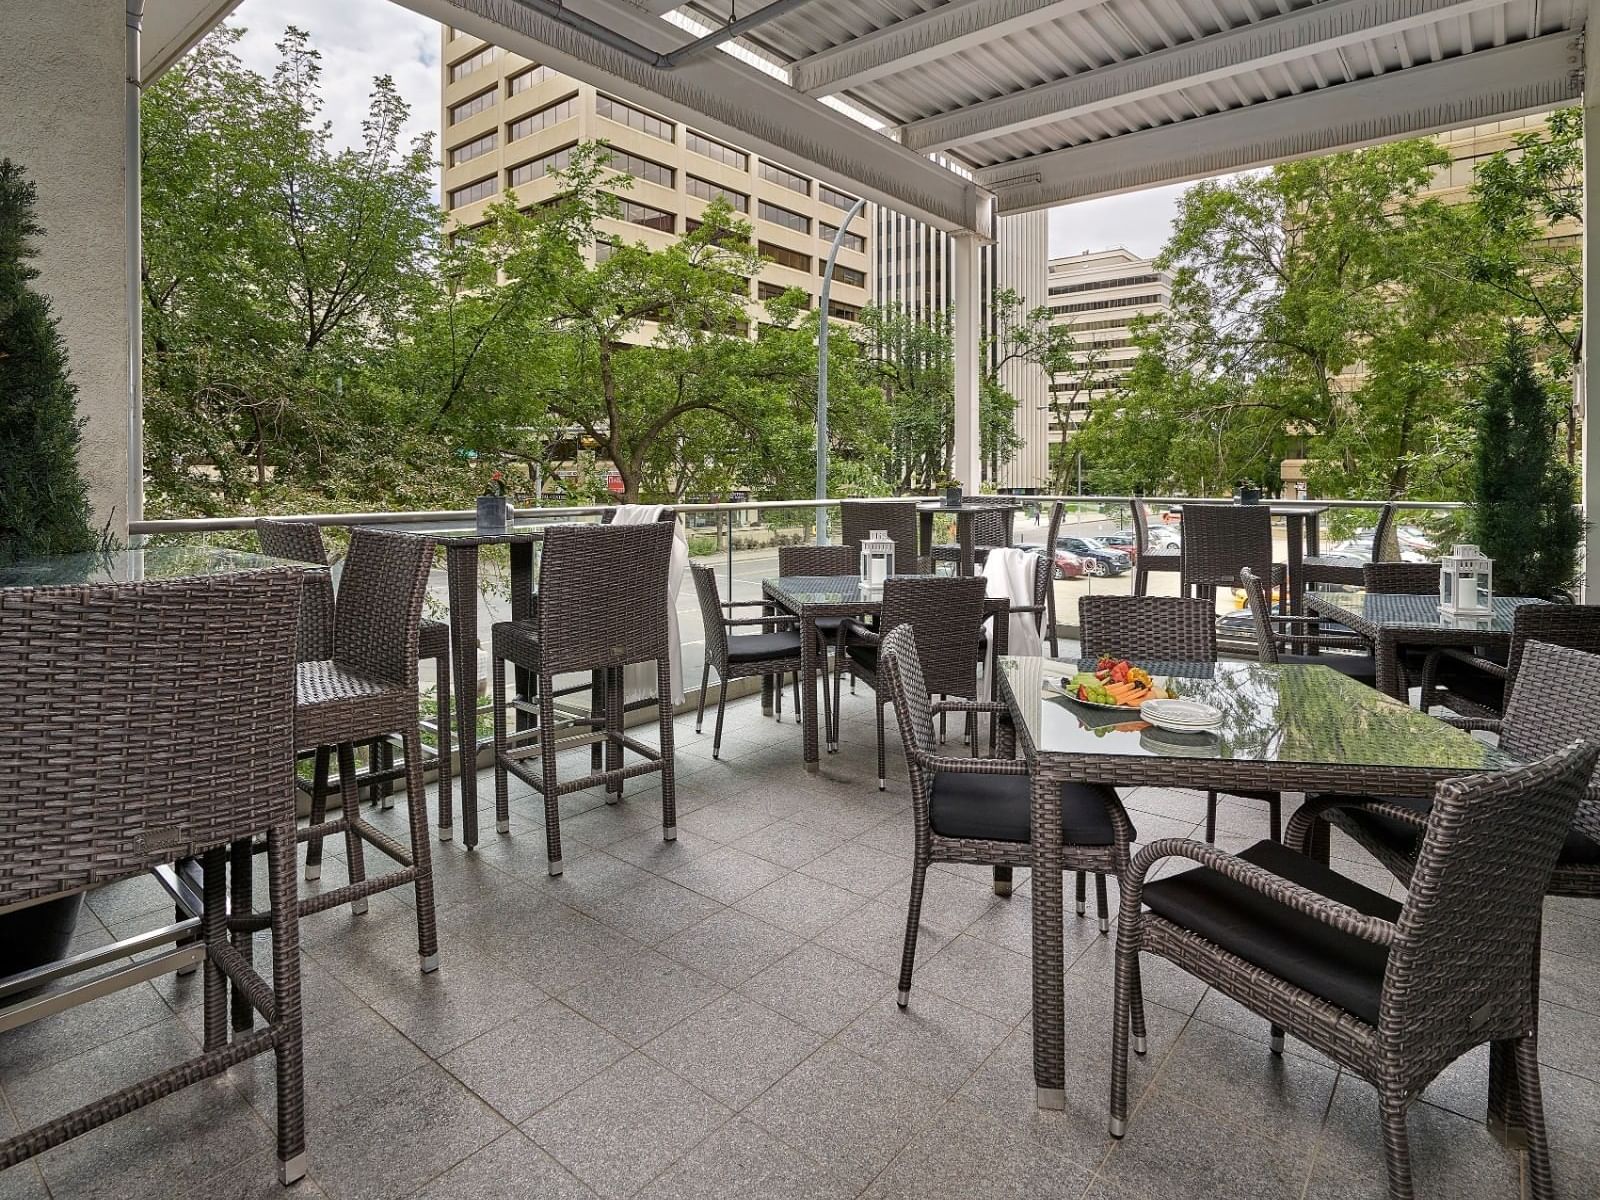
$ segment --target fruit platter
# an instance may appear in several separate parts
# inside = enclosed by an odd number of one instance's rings
[[[1076,702],[1097,708],[1138,710],[1146,700],[1172,698],[1175,694],[1162,683],[1157,682],[1148,672],[1125,659],[1102,657],[1091,671],[1080,671],[1061,680],[1061,692]]]

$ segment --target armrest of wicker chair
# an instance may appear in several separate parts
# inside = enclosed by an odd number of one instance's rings
[[[1313,825],[1328,810],[1340,808],[1361,808],[1422,830],[1427,826],[1427,815],[1405,806],[1396,805],[1375,797],[1364,797],[1352,795],[1324,795],[1310,798],[1292,815],[1284,832],[1283,844],[1302,854],[1309,853]]]

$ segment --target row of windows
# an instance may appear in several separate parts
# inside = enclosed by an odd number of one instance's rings
[[[836,262],[833,274],[835,279],[843,283],[859,287],[866,287],[866,272],[848,267]],[[818,260],[818,275],[823,274],[826,269],[826,261]]]
[[[499,189],[496,175],[491,175],[452,190],[448,197],[448,207],[455,208],[493,196]]]
[[[500,52],[496,46],[486,45],[467,57],[450,66],[449,79],[452,83],[493,62]]]
[[[1051,394],[1090,392],[1116,389],[1125,387],[1131,375],[1124,373],[1095,375],[1086,380],[1070,379],[1053,382],[1050,386]]]
[[[645,181],[669,188],[675,187],[676,172],[673,168],[635,154],[612,147],[608,147],[610,154],[609,166]]]
[[[1054,314],[1064,314],[1145,305],[1154,305],[1162,302],[1163,298],[1160,294],[1141,295],[1061,305],[1052,305],[1050,311]]]
[[[811,222],[809,218],[797,212],[761,200],[758,204],[758,214],[760,218],[808,235],[811,231]]]
[[[742,213],[748,212],[749,196],[745,194],[722,186],[691,174],[686,174],[686,190],[692,196],[708,201],[723,199],[735,210]]]
[[[519,140],[577,115],[577,94],[573,93],[509,124],[507,131],[508,141]]]
[[[1049,288],[1049,295],[1061,295],[1158,282],[1160,277],[1152,272],[1115,278],[1065,285],[1053,286]]]
[[[763,179],[800,194],[809,196],[811,183],[809,178],[767,161],[763,161],[760,166],[760,174]]]
[[[1131,318],[1124,317],[1080,322],[1071,322],[1068,327],[1075,333],[1114,329],[1126,329],[1129,325]]]
[[[451,107],[449,111],[449,124],[459,123],[493,106],[497,99],[497,88],[490,88],[471,97]]]
[[[670,143],[674,140],[675,127],[672,123],[633,107],[603,94],[597,94],[595,111],[598,116],[614,121]]]
[[[855,205],[857,198],[832,188],[825,184],[819,183],[818,188],[817,198],[823,202],[847,212]]]
[[[758,252],[778,265],[809,273],[812,268],[813,260],[811,256],[768,241],[760,241],[757,246]]]
[[[507,79],[507,96],[514,96],[533,87],[555,75],[554,71],[543,65],[535,65]]]
[[[676,218],[674,214],[622,197],[617,197],[621,211],[620,215],[623,220],[648,228],[668,233],[674,232],[676,227]]]
[[[865,253],[867,245],[865,237],[852,231],[846,231],[841,243],[842,248]],[[819,220],[817,230],[819,238],[830,243],[839,231],[839,227]]]
[[[473,140],[451,149],[450,154],[450,162],[452,166],[460,165],[482,156],[496,149],[498,142],[498,130],[493,130]]]
[[[508,185],[514,187],[519,186],[545,177],[550,171],[565,169],[570,163],[575,143],[563,147],[513,167],[508,173]]]
[[[688,150],[741,171],[748,170],[748,155],[744,152],[692,130],[686,130],[685,146]]]

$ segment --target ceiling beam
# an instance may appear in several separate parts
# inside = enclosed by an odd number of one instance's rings
[[[1318,54],[1403,33],[1476,11],[1503,6],[1506,0],[1325,0],[1318,4],[939,115],[908,123],[901,128],[901,142],[913,150],[932,152],[1074,118]]]
[[[831,48],[790,63],[791,78],[796,89],[811,95],[834,94],[1058,19],[1100,5],[1105,0],[952,0],[944,5]]]
[[[1551,108],[1580,98],[1582,91],[1582,34],[1563,32],[1211,115],[1124,134],[982,169],[976,180],[997,195],[1002,215],[1259,167]]]
[[[227,18],[241,0],[146,0],[142,23],[140,43],[140,85],[151,83],[201,39],[213,27]]]
[[[685,123],[804,172],[832,180],[872,200],[948,232],[970,231],[992,238],[993,205],[989,196],[973,183],[789,86],[784,80],[724,53],[708,54],[681,70],[664,70],[519,0],[396,0],[408,8],[461,29],[674,120]],[[568,8],[645,48],[667,52],[693,39],[686,32],[624,0],[569,0]]]

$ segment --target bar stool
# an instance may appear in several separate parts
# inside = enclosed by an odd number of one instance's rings
[[[1395,504],[1390,502],[1382,506],[1374,531],[1369,556],[1365,561],[1356,557],[1340,555],[1317,555],[1304,557],[1300,575],[1304,586],[1299,583],[1295,585],[1299,592],[1324,584],[1336,584],[1360,587],[1364,582],[1363,568],[1366,562],[1385,562],[1390,529],[1395,515]]]
[[[1185,504],[1183,511],[1183,530],[1181,554],[1181,591],[1185,596],[1204,593],[1214,600],[1217,587],[1236,588],[1240,570],[1248,567],[1259,580],[1271,580],[1274,587],[1281,587],[1285,577],[1284,565],[1273,562],[1271,511],[1259,505]]]
[[[1134,594],[1142,596],[1147,594],[1149,575],[1153,573],[1182,573],[1182,554],[1178,547],[1157,547],[1152,544],[1150,536],[1150,522],[1148,510],[1142,497],[1136,496],[1130,498],[1130,502],[1136,541]]]

